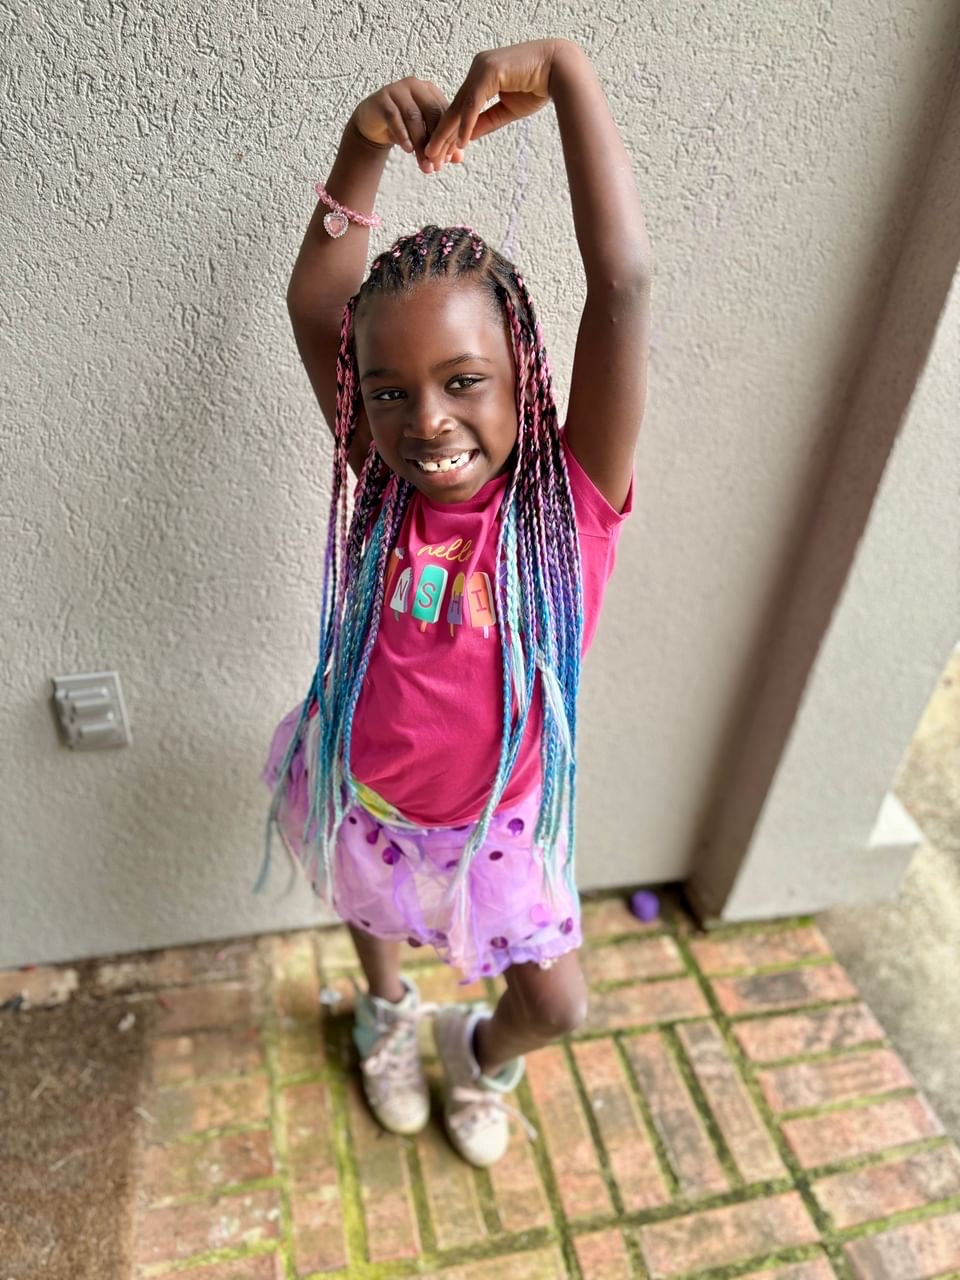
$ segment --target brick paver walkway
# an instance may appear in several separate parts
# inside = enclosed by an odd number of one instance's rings
[[[156,1280],[293,1280],[308,1276],[395,1277],[415,1275],[456,1280],[603,1280],[743,1277],[747,1280],[915,1280],[960,1276],[960,1156],[813,923],[801,920],[699,934],[668,900],[665,919],[643,926],[613,897],[585,902],[586,967],[593,995],[584,1032],[532,1056],[516,1098],[541,1135],[532,1144],[516,1124],[507,1158],[488,1171],[471,1170],[451,1151],[437,1119],[415,1140],[382,1133],[366,1111],[351,1064],[349,974],[355,962],[346,930],[307,931],[100,963],[99,988],[159,1003],[143,1117],[135,1275]],[[463,989],[430,952],[409,950],[409,963],[425,999],[496,997],[496,984]]]

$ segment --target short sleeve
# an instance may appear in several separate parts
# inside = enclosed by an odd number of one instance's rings
[[[582,535],[606,537],[617,531],[633,510],[635,471],[631,474],[629,489],[622,510],[617,512],[592,481],[571,451],[564,431],[561,437],[577,518],[578,530]]]

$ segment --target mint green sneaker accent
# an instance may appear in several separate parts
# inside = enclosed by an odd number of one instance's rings
[[[404,1015],[416,1009],[419,1003],[418,991],[412,981],[402,977],[400,980],[406,991],[402,1001],[394,1003],[375,997],[364,991],[355,983],[353,1041],[360,1057],[365,1058],[369,1056],[386,1028],[396,1020],[397,1015]]]
[[[397,1134],[414,1134],[423,1129],[429,1117],[429,1092],[420,1059],[417,1026],[422,1017],[431,1015],[437,1007],[433,1004],[421,1004],[415,983],[405,978],[400,979],[407,991],[402,1001],[395,1004],[361,991],[355,984],[355,1023],[352,1034],[360,1059],[361,1077],[365,1095],[373,1113],[384,1128]]]

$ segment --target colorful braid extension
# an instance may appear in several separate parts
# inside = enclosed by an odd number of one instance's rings
[[[371,444],[357,483],[352,520],[347,524],[348,456],[362,405],[353,336],[357,306],[379,294],[404,293],[426,279],[451,277],[485,287],[496,314],[508,317],[517,372],[517,457],[502,500],[496,555],[495,587],[503,655],[503,722],[500,757],[488,800],[467,843],[449,890],[461,914],[467,909],[464,888],[473,857],[483,843],[515,763],[524,734],[539,669],[543,696],[541,755],[543,790],[534,838],[544,855],[544,890],[550,894],[561,875],[574,898],[577,709],[582,641],[582,588],[579,538],[542,330],[524,280],[509,261],[485,244],[473,228],[428,226],[399,240],[374,260],[370,275],[344,308],[337,365],[336,437],[331,505],[325,560],[319,662],[282,764],[268,817],[264,860],[255,890],[263,888],[269,867],[271,833],[277,818],[291,763],[314,705],[317,709],[316,758],[307,761],[312,783],[310,811],[303,835],[312,852],[306,871],[315,890],[321,880],[333,899],[336,834],[357,793],[349,764],[353,717],[376,640],[383,606],[385,569],[414,489],[389,469]],[[567,853],[563,868],[557,866],[556,846],[566,814]]]

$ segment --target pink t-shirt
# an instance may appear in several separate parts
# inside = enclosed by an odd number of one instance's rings
[[[418,491],[413,494],[395,547],[389,559],[381,623],[355,713],[350,764],[355,777],[373,789],[410,820],[424,826],[457,826],[477,819],[489,795],[499,759],[503,710],[500,630],[493,584],[500,506],[508,476],[492,478],[470,501],[455,504],[435,502]],[[583,588],[583,653],[595,635],[604,589],[613,569],[621,525],[633,509],[633,479],[622,512],[616,513],[573,456],[563,439],[580,540]],[[542,706],[538,671],[526,731],[500,807],[515,803],[539,785]]]

